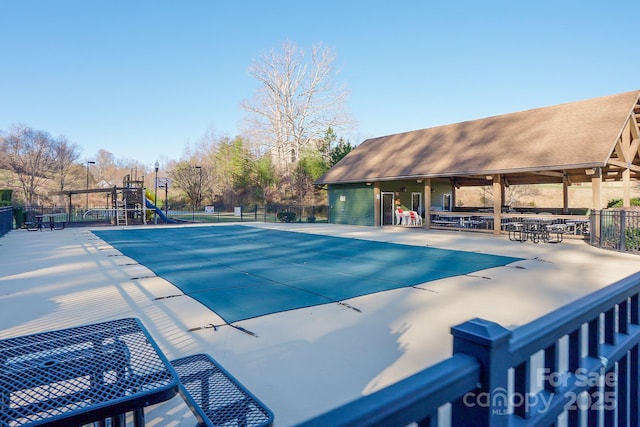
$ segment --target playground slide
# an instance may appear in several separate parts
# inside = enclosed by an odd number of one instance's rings
[[[152,200],[152,196],[154,196],[148,191],[150,190],[146,190],[145,195],[145,202],[146,208],[153,210],[164,222],[169,223],[176,223],[179,221],[172,219],[168,218],[162,210],[153,204]]]

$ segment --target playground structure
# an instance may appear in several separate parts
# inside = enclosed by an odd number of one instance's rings
[[[115,225],[126,225],[145,224],[151,221],[155,222],[159,220],[165,223],[174,223],[178,221],[167,217],[165,213],[154,204],[155,199],[154,195],[150,190],[145,188],[144,181],[128,174],[123,177],[122,186],[76,190],[69,190],[50,193],[50,195],[68,196],[67,222],[108,222]],[[73,204],[73,195],[86,195],[88,200],[89,194],[107,194],[107,208],[88,208],[80,211]],[[72,212],[76,212],[74,221],[72,217]],[[79,217],[77,212],[81,212]]]
[[[146,215],[145,211],[146,205],[146,197],[144,185],[144,180],[132,179],[131,175],[128,174],[123,177],[123,184],[121,188],[114,187],[115,192],[112,197],[112,207],[115,213],[115,225],[128,225],[130,222],[135,224],[146,223]]]

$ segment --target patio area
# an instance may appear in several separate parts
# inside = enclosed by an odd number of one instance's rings
[[[567,239],[560,245],[536,245],[510,241],[507,235],[442,231],[395,227],[378,228],[325,224],[250,224],[254,227],[504,256],[524,259],[508,265],[352,298],[344,304],[331,303],[261,316],[232,323],[240,329],[223,325],[215,329],[207,326],[225,324],[224,320],[191,297],[159,298],[179,293],[179,289],[95,236],[90,229],[78,228],[33,233],[16,229],[0,239],[0,256],[4,263],[0,277],[0,301],[4,313],[0,320],[0,339],[50,330],[129,317],[139,318],[168,359],[175,359],[197,353],[210,354],[275,413],[275,426],[290,426],[393,383],[451,355],[450,327],[474,317],[495,321],[508,328],[519,326],[580,297],[638,271],[638,255],[599,250],[580,240]],[[194,425],[194,418],[179,398],[148,409],[146,418],[149,425]]]

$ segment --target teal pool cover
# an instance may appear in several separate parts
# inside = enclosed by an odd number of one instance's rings
[[[93,230],[94,234],[110,244],[123,254],[134,259],[177,287],[184,293],[205,305],[229,323],[273,313],[328,303],[334,303],[359,296],[394,289],[413,286],[430,281],[505,265],[522,259],[511,257],[371,241],[232,225],[222,226],[112,230]]]

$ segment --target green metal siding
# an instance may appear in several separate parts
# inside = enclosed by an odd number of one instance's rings
[[[346,224],[355,225],[374,226],[374,188],[365,184],[348,184],[343,185],[330,185],[328,189],[328,193],[330,209],[330,222],[337,224]]]

